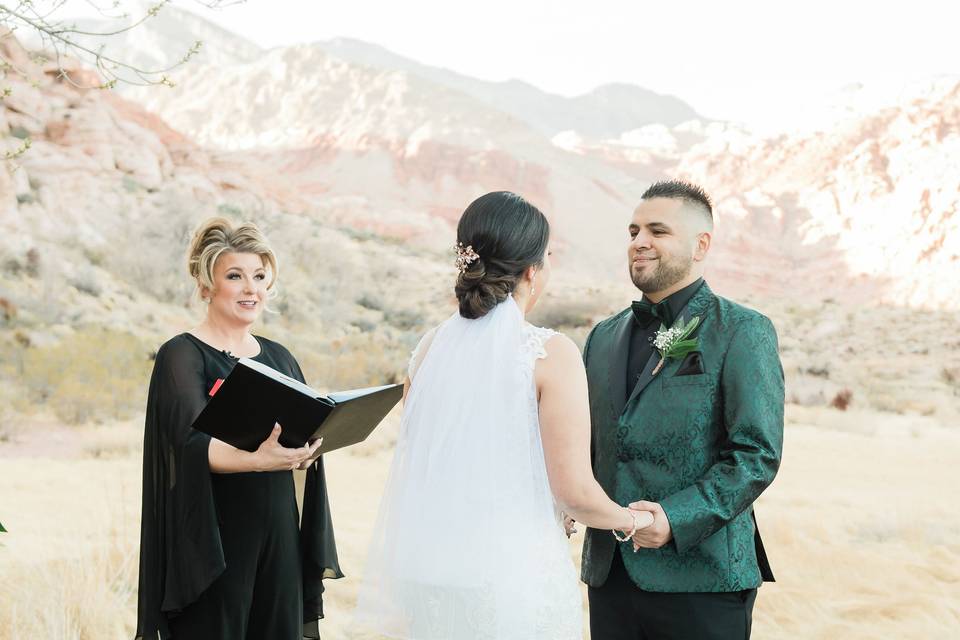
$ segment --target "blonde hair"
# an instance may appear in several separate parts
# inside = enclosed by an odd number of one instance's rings
[[[278,276],[278,265],[276,257],[265,236],[255,224],[248,222],[236,224],[224,217],[215,217],[204,221],[194,232],[188,251],[187,266],[190,275],[197,283],[199,292],[204,288],[214,291],[214,268],[219,257],[225,253],[251,253],[259,256],[270,274],[267,289],[274,293],[273,288]]]

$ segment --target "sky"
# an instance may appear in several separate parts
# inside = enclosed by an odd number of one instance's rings
[[[935,76],[960,74],[960,46],[954,30],[960,22],[960,3],[928,0],[897,2],[846,0],[807,0],[800,2],[717,0],[650,2],[643,0],[485,0],[481,3],[446,0],[310,0],[248,0],[211,12],[194,0],[178,0],[177,6],[196,12],[266,48],[346,36],[375,43],[403,56],[486,80],[521,79],[550,92],[573,97],[608,82],[625,82],[682,98],[707,117],[741,122],[759,128],[791,118],[803,118],[857,83],[864,83],[875,95],[889,99]]]

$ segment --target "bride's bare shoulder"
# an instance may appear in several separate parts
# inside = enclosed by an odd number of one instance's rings
[[[537,377],[541,379],[564,374],[584,368],[580,349],[572,339],[563,333],[555,333],[544,342],[545,357],[539,360],[536,365]]]

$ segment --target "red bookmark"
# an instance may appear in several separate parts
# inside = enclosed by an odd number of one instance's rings
[[[225,380],[218,378],[211,389],[208,394],[211,398],[215,395]]]

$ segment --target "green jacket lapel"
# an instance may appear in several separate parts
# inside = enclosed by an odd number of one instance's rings
[[[660,354],[654,349],[636,383],[630,396],[622,409],[629,405],[647,386],[654,379],[653,371],[660,359]]]
[[[694,295],[676,316],[675,323],[683,319],[689,321],[692,317],[702,313],[714,295],[705,281]],[[653,372],[660,359],[660,353],[655,349],[648,360],[640,377],[625,405],[621,407],[621,411],[640,395],[654,378]],[[629,340],[630,336],[628,331],[626,351],[629,351]],[[622,378],[625,378],[626,372],[624,366]]]
[[[627,384],[626,379],[632,327],[634,322],[634,318],[632,312],[622,317],[615,329],[611,345],[610,364],[607,370],[608,378],[609,399],[611,404],[611,410],[614,420],[622,413],[627,399]]]

